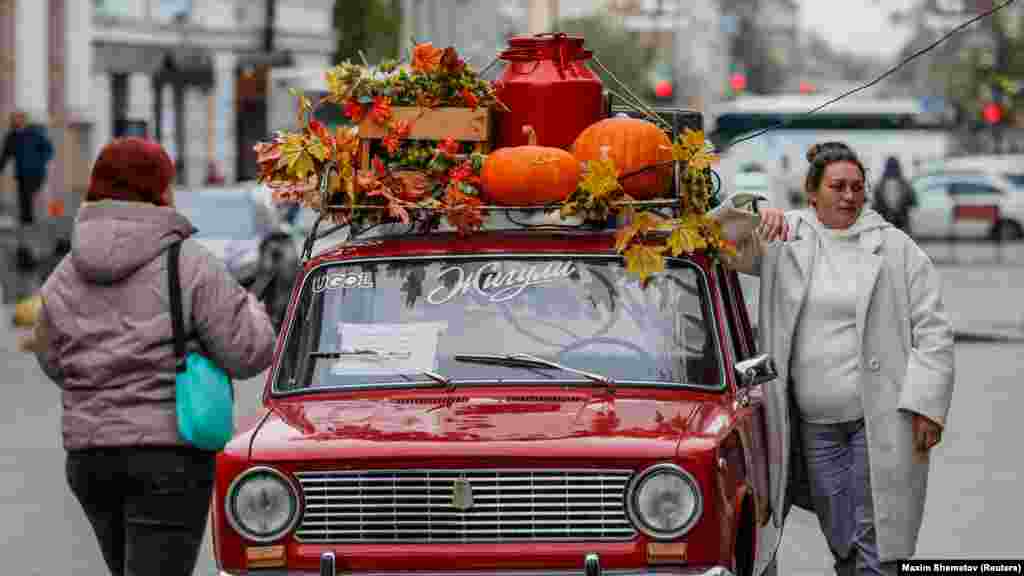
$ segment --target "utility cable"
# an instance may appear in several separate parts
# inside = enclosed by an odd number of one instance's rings
[[[904,59],[896,65],[868,83],[848,91],[806,112],[801,116],[809,116],[851,95],[871,87],[879,83],[919,57],[931,51],[950,38],[971,25],[990,16],[1016,2],[1016,0],[1006,0],[1006,1],[980,14],[957,26],[926,47],[919,50]],[[768,132],[788,125],[792,120],[778,122],[730,143],[729,147],[758,137]]]

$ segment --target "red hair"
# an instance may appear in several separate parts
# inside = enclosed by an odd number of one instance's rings
[[[161,206],[165,205],[165,192],[175,176],[175,170],[173,162],[159,143],[138,137],[117,138],[103,148],[93,166],[86,201],[112,200],[144,202]]]

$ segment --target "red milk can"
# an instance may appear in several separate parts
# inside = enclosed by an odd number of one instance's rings
[[[527,138],[522,129],[524,125],[531,125],[537,134],[537,145],[567,149],[585,128],[606,117],[602,82],[585,63],[592,57],[592,52],[584,49],[584,38],[563,33],[549,33],[526,37],[514,37],[509,40],[509,47],[498,56],[507,63],[503,74],[495,83],[497,95],[510,110],[498,114],[496,132],[496,147],[527,145]]]

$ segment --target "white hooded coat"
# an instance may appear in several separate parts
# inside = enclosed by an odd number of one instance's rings
[[[880,557],[883,562],[908,558],[914,555],[925,504],[929,457],[916,452],[913,446],[912,413],[920,414],[945,426],[953,389],[954,373],[953,330],[943,306],[940,278],[930,259],[910,238],[867,207],[854,225],[859,239],[866,276],[858,281],[856,310],[861,378],[860,393],[866,424],[875,526]],[[738,271],[760,276],[759,301],[759,346],[776,360],[780,378],[765,386],[770,466],[770,493],[774,522],[781,527],[792,503],[812,511],[806,476],[806,466],[800,452],[789,366],[797,321],[804,305],[818,250],[827,249],[815,213],[810,209],[786,212],[791,240],[766,244],[753,234],[738,242],[738,256],[728,264]]]

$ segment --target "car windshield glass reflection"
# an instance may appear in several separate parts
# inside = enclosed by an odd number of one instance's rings
[[[242,192],[236,194],[219,192],[211,193],[196,191],[183,191],[175,194],[175,207],[182,214],[198,229],[196,238],[217,238],[237,240],[249,239],[258,236],[254,221],[253,205],[249,198]]]
[[[275,383],[276,391],[421,383],[437,385],[424,375],[429,372],[443,375],[454,383],[507,381],[524,382],[590,382],[584,375],[523,362],[465,362],[466,355],[524,354],[613,379],[617,384],[660,383],[720,388],[721,372],[713,331],[706,317],[706,287],[696,266],[675,259],[664,273],[653,275],[643,287],[617,260],[604,258],[551,259],[547,258],[463,259],[452,258],[342,264],[320,268],[305,283]]]

